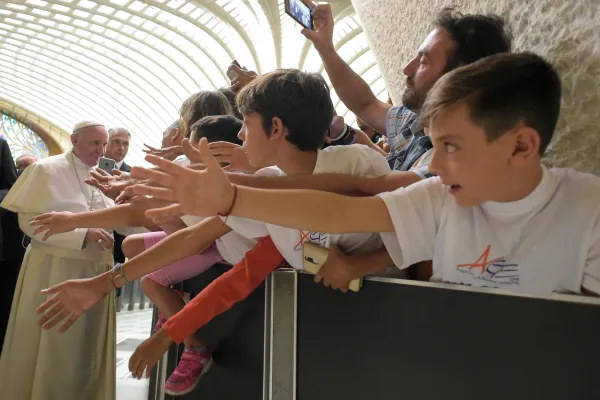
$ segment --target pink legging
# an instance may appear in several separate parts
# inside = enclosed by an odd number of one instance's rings
[[[200,254],[196,254],[185,258],[156,271],[145,276],[164,286],[169,286],[198,275],[202,273],[218,262],[223,260],[214,243],[213,245]],[[145,249],[149,249],[167,236],[165,232],[160,231],[158,232],[144,233],[143,236]]]

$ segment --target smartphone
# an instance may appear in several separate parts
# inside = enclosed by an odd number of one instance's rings
[[[98,168],[99,168],[110,174],[115,167],[116,163],[115,160],[109,158],[101,157],[99,161],[99,163]]]
[[[237,74],[230,68],[228,68],[226,75],[232,80],[237,77]],[[242,68],[240,64],[236,61],[238,60],[233,60],[230,65],[234,65],[238,67],[238,68]]]
[[[313,21],[312,12],[311,8],[307,5],[301,0],[285,0],[285,12],[293,19],[299,23],[299,24],[308,29],[313,29]]]
[[[303,266],[304,270],[312,274],[316,275],[319,271],[322,265],[326,262],[328,255],[328,249],[306,241],[303,246]],[[349,288],[351,291],[358,292],[362,286],[362,278],[350,281]]]

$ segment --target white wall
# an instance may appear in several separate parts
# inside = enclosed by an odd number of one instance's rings
[[[384,75],[393,99],[399,100],[404,82],[401,68],[413,55],[420,43],[431,29],[431,22],[442,7],[454,4],[464,13],[494,13],[500,15],[511,27],[514,38],[514,51],[532,51],[545,57],[555,65],[563,79],[563,106],[558,128],[554,140],[547,153],[546,161],[549,165],[568,166],[600,175],[600,0],[456,0],[449,2],[434,0],[351,0],[362,21],[373,51]]]

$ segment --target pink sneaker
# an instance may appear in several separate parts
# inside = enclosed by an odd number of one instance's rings
[[[154,328],[154,333],[158,332],[167,320],[167,319],[163,314],[159,312],[158,319],[156,324]]]
[[[202,375],[206,373],[211,367],[213,363],[212,356],[205,347],[201,348],[186,348],[177,367],[168,379],[165,385],[165,393],[172,396],[180,396],[189,393],[195,389]]]

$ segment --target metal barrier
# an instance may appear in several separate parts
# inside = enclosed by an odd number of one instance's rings
[[[292,313],[287,314],[287,322],[275,321],[279,324],[296,323],[297,342],[277,350],[286,353],[296,352],[297,361],[278,362],[283,359],[272,357],[271,371],[297,371],[293,383],[271,376],[280,385],[272,385],[266,398],[276,400],[308,400],[337,398],[346,400],[403,398],[408,399],[472,399],[551,400],[596,398],[598,390],[597,376],[600,372],[600,365],[590,353],[596,346],[600,323],[600,299],[567,295],[531,296],[490,289],[478,289],[457,285],[427,283],[381,278],[369,278],[360,292],[344,294],[313,283],[313,277],[291,271],[280,271],[274,275],[296,275],[297,317]],[[289,286],[279,277],[275,277],[274,296],[279,290],[289,295]],[[271,343],[281,343],[278,337],[289,338],[289,332],[274,327]]]
[[[122,287],[119,294],[116,298],[116,311],[119,312],[123,310],[124,306],[126,306],[128,311],[134,311],[136,308],[142,310],[146,308],[153,307],[153,305],[149,298],[143,293],[139,279],[138,279]]]
[[[264,283],[245,299],[212,320],[195,334],[211,350],[215,362],[211,370],[202,378],[194,391],[178,398],[184,400],[200,398],[205,399],[230,399],[261,400],[263,392],[264,319],[265,307],[264,294]],[[162,394],[165,380],[175,369],[184,346],[173,345],[158,367],[152,370],[149,400],[164,399],[170,400],[175,398]],[[231,267],[217,264],[199,276],[185,282],[176,289],[193,294],[198,293]]]
[[[373,400],[394,398],[467,400],[494,399],[589,399],[597,396],[600,367],[593,356],[600,327],[600,299],[570,295],[530,296],[490,289],[477,289],[465,286],[408,281],[385,278],[367,278],[361,292],[344,294],[313,283],[313,277],[291,270],[280,270],[270,275],[265,286],[244,302],[246,323],[229,326],[219,347],[220,352],[229,353],[229,357],[215,357],[216,365],[202,378],[197,390],[181,398],[206,400],[234,398],[273,400],[366,399]],[[261,379],[257,386],[256,366],[249,367],[236,359],[250,353],[265,361]]]

